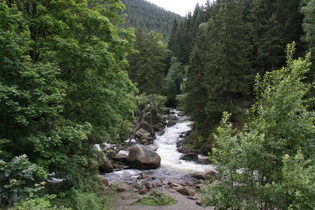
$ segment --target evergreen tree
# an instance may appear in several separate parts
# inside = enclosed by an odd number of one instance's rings
[[[163,90],[164,90],[164,96],[165,94],[167,98],[166,105],[168,107],[176,107],[178,104],[177,97],[181,92],[181,87],[185,74],[184,68],[181,64],[177,59],[173,57],[171,62],[171,66],[165,78]]]
[[[135,28],[139,27],[146,31],[150,31],[152,30],[162,34],[166,39],[170,32],[173,19],[183,19],[180,15],[166,10],[154,4],[144,0],[121,0],[125,4],[125,8],[124,13],[128,14],[127,15],[126,20],[126,25],[130,27],[130,26]]]
[[[146,32],[139,28],[135,30],[136,39],[134,47],[138,52],[133,55],[129,56],[129,62],[130,64],[128,69],[129,75],[133,82],[137,83],[138,88],[140,93],[153,94],[162,94],[163,80],[165,76],[166,56],[166,46],[163,42],[163,38],[161,34],[154,32],[155,31]]]
[[[207,102],[208,97],[207,92],[205,85],[205,81],[206,75],[205,67],[207,66],[206,62],[208,61],[206,57],[206,53],[208,48],[207,36],[208,32],[208,28],[205,23],[201,28],[196,40],[196,45],[192,52],[190,59],[190,63],[187,70],[185,83],[184,88],[184,97],[182,102],[184,105],[184,109],[186,113],[190,116],[195,123],[195,129],[199,130],[201,128],[208,127],[209,125],[207,122],[208,118],[205,115],[205,106]]]
[[[313,209],[315,194],[313,190],[314,186],[314,150],[314,112],[308,112],[305,97],[310,87],[303,83],[304,75],[309,69],[309,58],[293,60],[293,49],[291,45],[288,49],[288,56],[287,66],[277,71],[267,72],[263,78],[258,77],[256,82],[257,104],[249,113],[249,121],[242,131],[232,129],[226,114],[218,130],[218,134],[215,138],[217,146],[212,157],[219,169],[221,180],[207,190],[209,196],[205,199],[208,205],[214,205],[218,208],[223,209],[233,208],[242,209]]]
[[[248,59],[248,55],[249,43],[244,40],[245,32],[239,5],[234,1],[222,1],[217,7],[218,13],[208,23],[201,26],[203,30],[197,40],[195,49],[192,54],[188,70],[186,87],[187,93],[185,101],[186,107],[186,111],[192,116],[197,126],[203,134],[205,130],[208,135],[210,130],[219,120],[223,111],[229,111],[235,113],[238,106],[242,106],[242,102],[248,100],[251,94],[251,86],[255,73],[251,68]]]
[[[303,37],[303,39],[307,44],[308,49],[312,56],[312,60],[313,62],[311,76],[310,81],[313,81],[314,79],[314,65],[315,45],[315,40],[314,36],[315,32],[315,25],[314,27],[315,19],[315,14],[314,16],[315,8],[315,1],[313,0],[309,0],[307,4],[303,7],[302,7],[301,11],[304,15],[305,17],[303,23],[303,27],[305,34]]]

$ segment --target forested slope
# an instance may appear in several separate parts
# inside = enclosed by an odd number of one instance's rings
[[[181,19],[182,17],[175,13],[166,10],[160,7],[145,0],[122,0],[126,7],[124,12],[128,15],[126,18],[126,22],[128,26],[135,27],[139,27],[148,31],[153,30],[159,33],[163,34],[164,37],[167,37],[170,31],[172,23],[174,18]]]

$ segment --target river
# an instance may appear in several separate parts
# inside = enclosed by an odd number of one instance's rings
[[[191,130],[191,126],[192,122],[185,116],[178,116],[179,111],[173,110],[172,111],[178,119],[178,122],[174,126],[165,128],[165,132],[163,135],[157,136],[154,142],[158,149],[156,151],[161,157],[161,164],[160,168],[152,170],[142,170],[130,169],[118,171],[102,175],[108,179],[111,184],[115,182],[120,181],[124,182],[131,183],[137,182],[137,178],[140,173],[144,173],[154,178],[154,180],[159,182],[166,183],[170,180],[180,183],[187,182],[193,182],[194,179],[191,176],[191,174],[202,172],[210,170],[214,170],[213,166],[208,164],[198,164],[192,161],[179,160],[182,153],[177,152],[177,142],[181,140],[182,134],[186,132]],[[204,159],[208,157],[199,155],[199,159]]]

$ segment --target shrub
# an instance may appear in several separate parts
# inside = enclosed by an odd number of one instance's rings
[[[43,187],[44,182],[40,182],[46,177],[47,177],[47,173],[40,167],[28,161],[26,154],[21,156],[15,157],[9,162],[5,162],[2,160],[0,160],[0,202],[3,206],[7,204],[11,205],[22,199],[27,198],[30,194],[39,190]]]
[[[256,82],[257,100],[257,105],[252,108],[248,115],[248,121],[242,131],[233,129],[228,120],[230,115],[225,112],[221,125],[215,138],[217,148],[213,150],[212,157],[222,178],[215,184],[206,189],[207,196],[204,200],[205,205],[212,205],[220,209],[296,209],[313,209],[315,196],[314,187],[315,174],[313,165],[315,161],[315,149],[314,145],[315,135],[314,125],[315,119],[315,111],[309,111],[307,105],[308,100],[304,98],[310,87],[303,83],[303,75],[309,71],[309,58],[292,60],[293,47],[289,45],[287,66],[277,71],[269,72],[262,78],[258,77]]]

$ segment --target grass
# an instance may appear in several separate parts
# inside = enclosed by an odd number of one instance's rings
[[[171,205],[176,203],[176,201],[174,198],[170,197],[165,194],[161,192],[153,191],[148,197],[144,197],[139,200],[136,204],[138,204],[148,206],[162,206]]]

